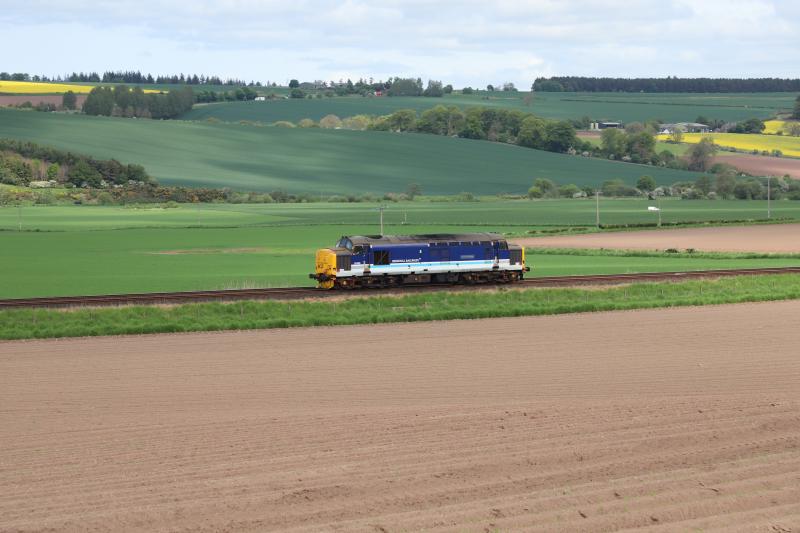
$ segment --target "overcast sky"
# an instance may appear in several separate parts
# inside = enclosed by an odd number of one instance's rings
[[[53,75],[75,71],[136,70],[158,74],[189,72],[284,83],[290,78],[334,80],[364,77],[415,76],[438,79],[458,87],[512,82],[526,89],[537,76],[560,75],[616,76],[800,77],[800,0],[536,0],[430,1],[196,0],[0,0],[0,32],[3,43],[0,71]]]

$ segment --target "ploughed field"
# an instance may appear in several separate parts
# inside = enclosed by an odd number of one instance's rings
[[[514,242],[532,248],[605,248],[638,250],[693,249],[703,251],[728,252],[800,253],[800,224],[776,224],[767,225],[690,228],[603,233],[515,239]]]
[[[795,323],[800,301],[778,303],[490,320],[252,332],[0,343],[0,457],[0,529],[5,530],[353,530],[445,530],[605,531],[647,526],[669,530],[790,531],[800,525],[800,360],[793,349],[800,339]]]

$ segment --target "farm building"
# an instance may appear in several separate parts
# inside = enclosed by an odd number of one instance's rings
[[[593,122],[590,126],[591,130],[613,129],[620,129],[624,127],[623,123],[617,122]]]
[[[680,122],[682,123],[668,124],[663,124],[659,126],[659,134],[671,134],[678,130],[684,133],[707,133],[711,132],[711,127],[705,124],[697,123],[692,123]]]
[[[255,99],[255,101],[266,101],[266,97],[264,96],[256,96]]]

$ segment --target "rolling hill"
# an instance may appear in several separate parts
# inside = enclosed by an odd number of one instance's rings
[[[694,173],[545,152],[502,144],[430,135],[310,129],[293,129],[193,122],[143,120],[7,110],[0,110],[0,137],[18,138],[103,158],[114,158],[127,163],[139,163],[164,184],[234,188],[240,190],[267,191],[276,189],[321,194],[404,191],[411,182],[419,183],[426,194],[451,194],[467,191],[477,194],[524,193],[536,177],[547,177],[561,184],[598,185],[607,179],[620,178],[631,184],[643,174],[652,175],[660,185],[697,178]]]
[[[482,92],[474,95],[451,94],[440,98],[410,97],[346,97],[302,99],[283,99],[261,102],[233,102],[198,105],[181,118],[189,120],[203,120],[213,117],[220,120],[235,122],[247,120],[271,123],[280,120],[296,122],[305,118],[317,120],[328,114],[334,114],[342,118],[359,114],[383,115],[406,107],[421,112],[436,105],[481,106],[517,109],[547,118],[562,119],[578,119],[587,115],[595,120],[607,120],[627,122],[657,119],[667,122],[681,122],[694,121],[700,114],[716,120],[735,121],[754,117],[767,118],[782,110],[792,109],[794,94],[782,93],[723,94],[577,93],[536,93],[527,106],[525,98],[529,93]]]

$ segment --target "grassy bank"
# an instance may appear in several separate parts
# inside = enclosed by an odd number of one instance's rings
[[[13,310],[0,312],[0,339],[20,339],[204,331],[322,326],[539,315],[779,300],[800,298],[800,275],[753,276],[673,283],[644,283],[612,288],[565,288],[417,294],[403,297],[378,297],[356,298],[341,301],[255,302],[189,304],[169,307],[146,306],[68,310]]]

